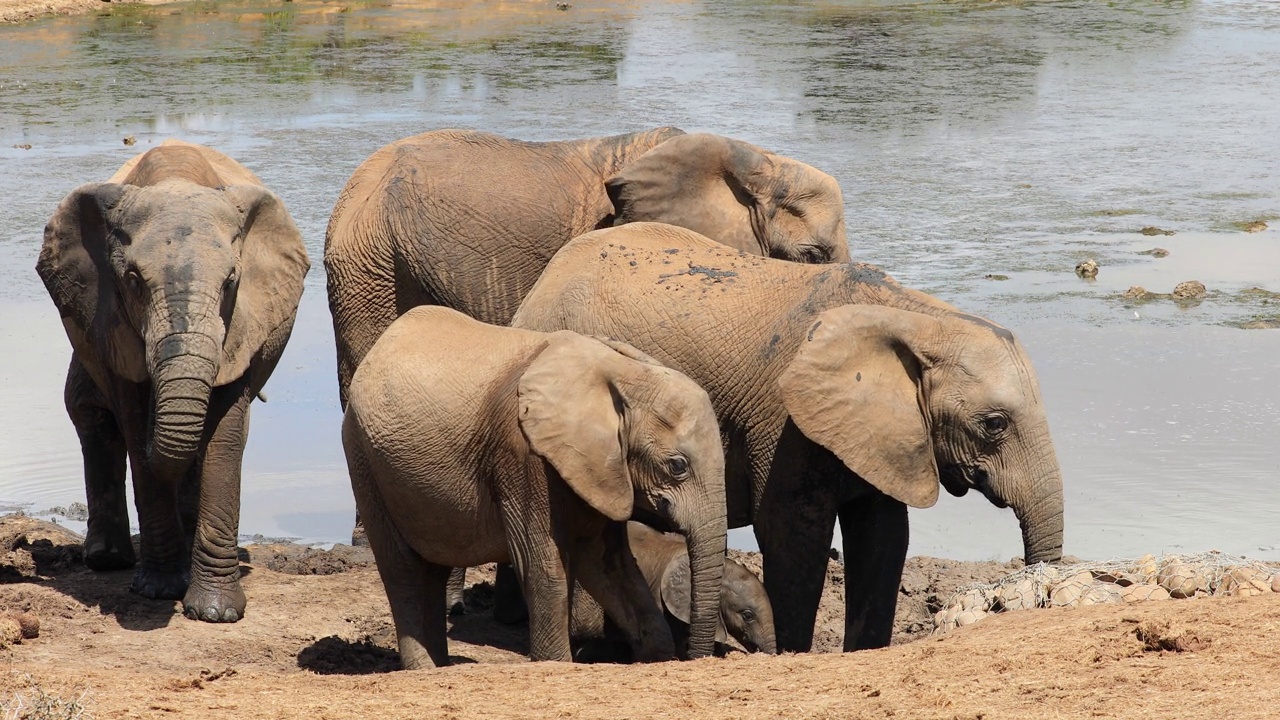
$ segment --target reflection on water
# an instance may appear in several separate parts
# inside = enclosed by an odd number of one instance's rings
[[[45,507],[83,498],[76,438],[61,406],[61,383],[69,352],[55,313],[32,270],[44,220],[71,187],[109,176],[124,160],[170,136],[211,144],[243,161],[284,198],[306,239],[314,264],[292,342],[255,414],[245,465],[243,532],[329,541],[345,539],[352,505],[339,443],[332,342],[320,258],[325,223],[340,187],[363,158],[390,141],[436,127],[477,127],[531,140],[608,134],[667,124],[734,135],[812,162],[841,180],[855,256],[883,265],[900,280],[1017,329],[1038,366],[1067,482],[1069,553],[1092,557],[1186,547],[1251,553],[1280,544],[1270,519],[1280,508],[1269,479],[1280,453],[1265,442],[1280,423],[1276,332],[1225,329],[1223,323],[1280,316],[1276,297],[1249,288],[1280,292],[1280,231],[1243,235],[1241,222],[1280,219],[1275,140],[1280,134],[1280,92],[1271,75],[1280,64],[1280,5],[1256,0],[1094,2],[839,2],[803,4],[718,0],[577,2],[566,12],[548,2],[230,1],[112,7],[100,14],[0,28],[0,195],[6,198],[0,260],[0,499]],[[1016,521],[977,498],[944,498],[937,509],[913,513],[913,550],[955,557],[1007,557],[1020,552]],[[1212,295],[1197,306],[1128,302],[1117,295],[1133,283],[1160,293],[1189,278],[1204,281]],[[1070,271],[1084,257],[1096,257],[1103,270],[1091,284]],[[1178,231],[1173,237],[1136,235],[1147,224]],[[1135,254],[1156,245],[1172,251],[1163,260]]]

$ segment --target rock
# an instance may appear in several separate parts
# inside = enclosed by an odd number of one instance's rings
[[[1166,249],[1157,247],[1147,250],[1138,252],[1139,255],[1148,255],[1157,258],[1163,258],[1168,256],[1170,252]]]
[[[1001,274],[988,274],[984,276],[984,279],[996,281],[1006,281],[1010,279],[1009,276]]]
[[[1198,281],[1193,280],[1180,283],[1175,287],[1172,293],[1172,297],[1176,300],[1182,300],[1203,299],[1207,294],[1206,286]]]
[[[1108,583],[1094,583],[1086,587],[1077,604],[1083,606],[1097,604],[1115,603],[1124,602],[1119,587]]]
[[[32,149],[32,145],[27,143],[20,144],[13,144],[13,148],[17,149],[28,150]]]
[[[1175,231],[1162,229],[1154,226],[1145,226],[1139,232],[1145,236],[1156,236],[1160,235],[1171,236],[1175,234]]]
[[[1280,593],[1280,573],[1276,574],[1271,577],[1270,585],[1272,590],[1274,592]]]
[[[30,613],[19,613],[15,618],[19,625],[23,639],[33,639],[39,637],[40,627],[40,622],[37,616]]]
[[[987,611],[991,606],[991,598],[986,589],[979,588],[971,591],[962,596],[958,604],[962,611],[977,610]]]
[[[1135,577],[1142,578],[1140,582],[1149,583],[1153,583],[1157,582],[1157,576],[1159,569],[1159,565],[1154,555],[1146,554],[1137,559],[1133,568],[1132,573]]]
[[[1130,299],[1143,300],[1151,299],[1155,297],[1155,294],[1140,286],[1131,286],[1131,287],[1123,293],[1123,297]]]
[[[1082,597],[1086,594],[1093,581],[1092,573],[1086,571],[1082,571],[1054,585],[1049,593],[1050,607],[1069,607],[1077,605]]]
[[[1035,580],[1025,576],[1012,585],[1006,585],[999,589],[998,596],[999,605],[1006,611],[1025,610],[1033,609],[1039,606],[1039,589]]]
[[[1256,220],[1250,222],[1244,223],[1242,227],[1243,230],[1248,233],[1254,233],[1263,231],[1269,228],[1266,222],[1261,220]]]
[[[1158,585],[1142,584],[1137,584],[1120,588],[1120,597],[1125,603],[1166,600],[1171,598],[1170,593],[1163,587]]]
[[[1098,263],[1094,259],[1090,258],[1077,264],[1075,271],[1078,276],[1082,278],[1089,279],[1096,278],[1099,267]]]
[[[988,615],[984,610],[967,610],[961,613],[956,617],[955,624],[958,627],[966,626],[977,622]]]
[[[10,616],[0,616],[0,650],[14,644],[20,644],[23,638],[22,629],[17,619]]]
[[[1233,595],[1248,596],[1272,592],[1272,578],[1265,572],[1259,569],[1245,566],[1230,568],[1223,576],[1215,594],[1222,595]]]
[[[1169,591],[1171,597],[1179,599],[1195,597],[1198,591],[1207,591],[1208,583],[1197,569],[1178,560],[1174,559],[1162,565],[1157,576],[1159,585]]]
[[[126,135],[123,139],[123,144],[127,146],[131,146],[136,144],[136,140],[135,136],[131,135]]]

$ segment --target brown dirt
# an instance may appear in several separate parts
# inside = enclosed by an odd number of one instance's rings
[[[525,627],[496,625],[490,616],[491,568],[470,571],[467,615],[453,619],[449,642],[456,666],[435,671],[399,672],[383,589],[365,551],[339,546],[336,553],[281,545],[249,545],[243,567],[250,603],[247,618],[231,626],[191,622],[175,612],[175,603],[145,600],[126,591],[130,572],[91,573],[79,563],[74,537],[37,520],[0,518],[0,554],[9,569],[0,586],[0,611],[38,615],[41,634],[0,651],[0,715],[33,698],[83,704],[88,718],[217,717],[274,718],[414,717],[751,718],[795,717],[994,718],[1153,717],[1218,706],[1243,719],[1277,716],[1275,678],[1280,675],[1280,594],[1019,612],[1000,615],[940,637],[919,637],[929,614],[965,583],[990,581],[1017,568],[1018,563],[969,563],[912,557],[904,577],[895,646],[876,651],[767,657],[735,653],[726,658],[640,666],[576,665],[524,662]],[[818,627],[818,649],[836,649],[841,635],[842,571],[832,561]],[[758,570],[758,555],[735,552],[735,557]]]

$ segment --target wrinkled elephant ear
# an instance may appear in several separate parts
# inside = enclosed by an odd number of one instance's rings
[[[614,206],[614,225],[643,221],[661,222],[686,228],[741,251],[762,255],[770,254],[752,227],[752,213],[770,215],[772,210],[757,207],[770,199],[758,197],[750,188],[760,183],[754,181],[744,182],[744,177],[757,172],[759,164],[767,162],[765,150],[713,134],[697,133],[674,137],[650,150],[606,182],[606,191]]]
[[[634,491],[626,464],[626,449],[624,441],[624,405],[622,397],[610,381],[605,365],[617,356],[614,351],[595,341],[568,331],[554,333],[547,346],[532,362],[518,382],[519,423],[534,452],[551,464],[573,491],[593,508],[616,522],[630,519],[634,501]]]
[[[690,625],[691,587],[690,560],[687,553],[679,553],[664,569],[660,583],[660,592],[663,605],[671,615],[685,624]],[[715,642],[725,644],[728,639],[723,617],[718,616]]]
[[[602,336],[594,335],[590,335],[589,337],[600,342],[616,352],[626,357],[639,362],[660,367],[664,367],[662,363],[635,347],[625,342]]]
[[[924,315],[878,306],[845,305],[825,311],[808,328],[806,338],[778,381],[781,400],[798,428],[808,437],[834,453],[850,469],[885,494],[914,508],[930,507],[937,501],[939,478],[931,437],[924,413],[922,374],[928,365],[917,349],[931,331],[937,332],[937,320]]]
[[[231,382],[245,373],[253,357],[265,348],[278,348],[287,341],[303,289],[303,282],[310,265],[301,236],[280,198],[264,187],[246,184],[224,187],[227,196],[240,210],[243,218],[238,286],[233,313],[227,327],[223,357],[214,385],[222,385]]]
[[[113,183],[90,183],[78,187],[61,202],[46,226],[36,269],[58,309],[72,345],[82,352],[90,351],[110,363],[113,371],[133,382],[143,382],[148,378],[142,339],[129,323],[115,285],[116,272],[111,265],[107,249],[107,237],[111,230],[109,219],[113,210],[129,194],[129,186]],[[121,242],[128,242],[128,236],[121,236]]]

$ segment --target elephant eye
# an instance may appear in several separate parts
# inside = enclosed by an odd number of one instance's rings
[[[1004,415],[994,414],[986,417],[981,421],[984,430],[991,436],[996,436],[1004,432],[1008,427],[1008,420]]]
[[[237,269],[233,268],[224,283],[224,287],[229,288],[234,285],[238,278],[238,273]]]
[[[143,287],[144,282],[140,273],[136,268],[129,268],[125,274],[125,278],[131,290],[138,291]]]
[[[740,613],[744,621],[748,623],[754,622],[756,618],[756,615],[753,610],[747,609]]]
[[[807,262],[817,264],[827,263],[829,259],[826,249],[820,246],[809,245],[799,247],[800,252]]]
[[[688,472],[689,468],[687,460],[683,457],[679,456],[673,456],[667,460],[667,469],[672,476],[679,477],[683,476]]]

